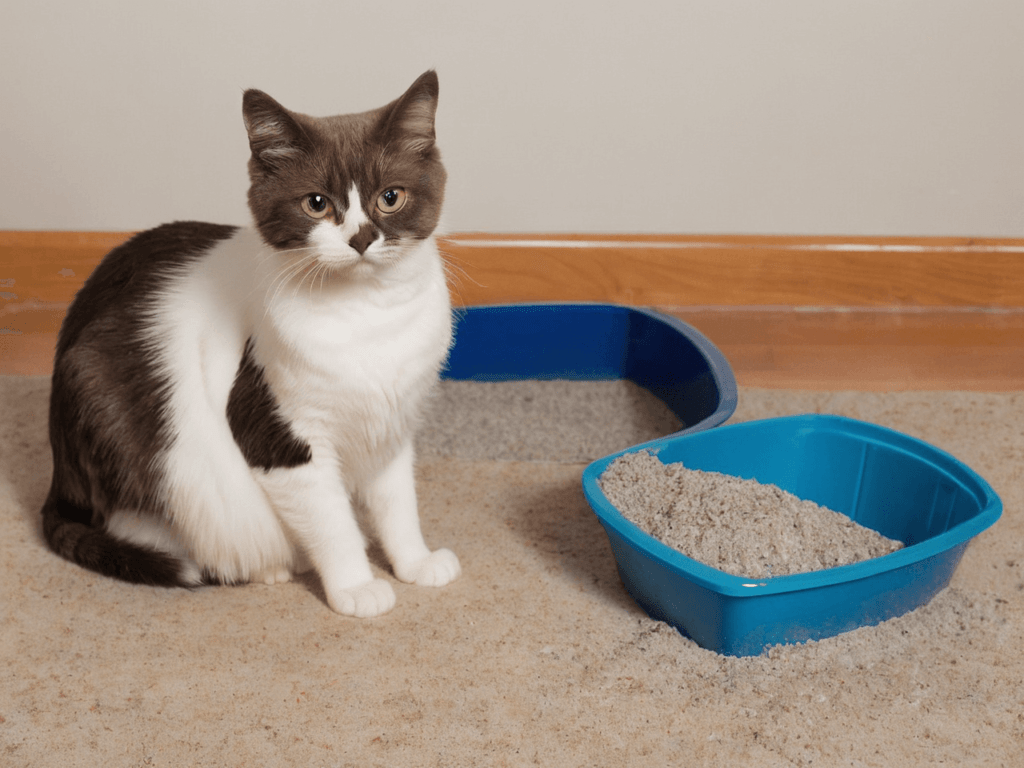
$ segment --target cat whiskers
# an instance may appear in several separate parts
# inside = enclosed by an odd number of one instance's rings
[[[256,290],[264,291],[264,312],[258,325],[262,325],[272,305],[276,303],[284,288],[298,276],[302,275],[294,288],[293,297],[297,293],[305,279],[305,273],[309,274],[309,267],[316,267],[319,263],[319,255],[316,249],[308,247],[300,247],[286,250],[276,250],[270,249],[261,259],[261,264],[272,258],[279,258],[284,254],[300,254],[299,258],[289,261],[276,271],[271,272],[269,279],[269,285],[265,285],[266,281],[261,281]]]
[[[312,298],[314,284],[316,280],[316,275],[319,274],[319,291],[322,295],[323,291],[325,278],[333,271],[332,265],[321,262],[317,262],[314,269],[311,274],[310,285],[310,295]]]
[[[312,251],[292,264],[285,275],[282,271],[279,281],[279,286],[270,303],[276,302],[277,297],[284,285],[298,276],[299,280],[295,281],[292,297],[296,297],[308,277],[309,285],[309,295],[312,299],[315,290],[322,294],[332,275],[340,268],[338,264],[323,260],[319,252],[311,248],[299,248],[292,251]]]
[[[309,284],[309,297],[313,298],[315,288],[322,294],[325,280],[334,270],[334,265],[323,261],[317,257],[311,260],[304,260],[304,264],[298,274],[298,279],[295,283],[291,298],[295,298],[308,278]]]
[[[443,243],[439,242],[439,248],[442,258],[442,266],[451,291],[458,298],[460,305],[465,306],[460,290],[463,279],[468,281],[481,288],[486,287],[474,278],[460,262],[461,260],[444,250]]]

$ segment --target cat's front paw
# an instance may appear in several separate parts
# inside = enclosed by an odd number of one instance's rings
[[[403,582],[415,584],[419,586],[430,586],[437,587],[444,586],[458,578],[461,573],[461,567],[457,556],[448,549],[439,549],[413,563],[398,565],[394,568],[396,577]]]
[[[291,579],[291,572],[287,567],[281,566],[269,568],[259,573],[255,574],[251,580],[255,583],[263,583],[269,585],[288,583]]]
[[[365,584],[352,588],[328,592],[328,602],[331,608],[340,614],[362,618],[368,618],[381,615],[389,611],[395,606],[396,598],[393,589],[389,583],[381,579],[375,579]]]

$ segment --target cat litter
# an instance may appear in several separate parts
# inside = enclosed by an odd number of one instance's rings
[[[720,473],[687,469],[682,463],[664,464],[647,450],[619,456],[605,471],[599,481],[602,492],[624,517],[658,540],[688,556],[725,573],[752,578],[768,578],[835,567],[885,555],[902,548],[903,544],[858,524],[846,516],[773,486]]]
[[[922,441],[877,425],[836,416],[806,415],[756,421],[659,439],[591,463],[583,474],[584,493],[606,531],[625,588],[649,615],[670,624],[705,648],[734,656],[758,655],[772,645],[820,639],[897,616],[924,604],[947,585],[969,541],[998,520],[1003,505],[987,482],[954,457]],[[771,549],[780,543],[762,541],[754,534],[753,557],[730,555],[726,560],[740,560],[741,571],[771,565],[772,575],[737,575],[688,557],[646,532],[628,518],[602,487],[601,478],[620,457],[642,451],[663,465],[681,463],[688,469],[757,481],[839,513],[866,528],[904,546],[857,561],[830,565],[839,548],[825,544],[808,562],[827,567],[780,576],[781,560]],[[632,482],[638,486],[653,479],[649,473],[637,473]],[[626,493],[641,496],[649,491],[635,487]],[[656,494],[659,474],[655,472],[651,492]],[[700,525],[707,536],[711,520]]]

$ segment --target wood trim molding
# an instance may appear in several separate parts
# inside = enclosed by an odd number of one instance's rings
[[[900,308],[937,307],[1024,308],[1024,239],[783,237],[775,236],[681,237],[658,236],[546,237],[455,235],[441,242],[453,266],[455,294],[467,305],[530,301],[604,301],[634,305],[671,306],[756,306]]]
[[[654,306],[925,308],[952,307],[1003,309],[1024,307],[1024,239],[609,235],[497,235],[473,233],[447,235],[439,241],[449,263],[455,301],[462,305],[539,301],[591,301]],[[0,315],[68,302],[105,254],[132,234],[113,232],[32,232],[0,231]]]

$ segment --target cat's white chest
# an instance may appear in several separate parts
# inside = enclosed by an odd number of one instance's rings
[[[255,335],[255,350],[283,414],[307,441],[329,443],[347,461],[391,450],[410,436],[424,399],[436,381],[451,340],[451,309],[441,267],[429,264],[406,280],[382,285],[374,283],[335,286],[311,294],[290,296],[270,308],[272,325]]]
[[[291,386],[309,390],[311,396],[336,393],[340,390],[350,395],[361,394],[368,397],[375,393],[401,393],[423,378],[436,376],[450,340],[450,322],[448,310],[420,299],[407,304],[381,307],[364,302],[340,301],[333,311],[312,311],[299,318],[291,319],[285,354],[277,359],[274,366],[281,373],[290,370],[295,379]],[[328,391],[317,392],[318,387]]]

